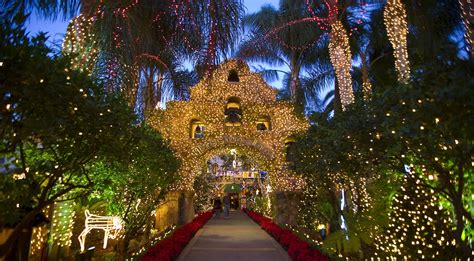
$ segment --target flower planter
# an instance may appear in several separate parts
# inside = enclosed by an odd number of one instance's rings
[[[288,254],[293,260],[298,261],[326,261],[330,259],[318,250],[316,249],[312,249],[310,245],[305,241],[302,240],[290,230],[282,228],[276,224],[270,219],[256,212],[249,210],[244,209],[244,212],[259,225],[264,230],[268,233],[287,250]]]
[[[159,242],[149,249],[140,259],[142,261],[150,261],[154,260],[158,261],[167,261],[176,260],[182,251],[192,238],[199,229],[203,227],[206,222],[212,217],[212,212],[205,212],[200,214],[189,223],[177,229],[172,235],[165,239]]]

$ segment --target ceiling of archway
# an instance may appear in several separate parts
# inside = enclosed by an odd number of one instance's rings
[[[191,99],[187,101],[172,101],[167,103],[166,110],[157,110],[148,117],[149,124],[160,131],[182,161],[182,165],[179,172],[181,179],[175,188],[185,190],[191,189],[193,180],[199,169],[203,159],[218,151],[233,148],[237,148],[254,157],[268,169],[272,182],[275,186],[293,190],[301,188],[302,180],[285,168],[285,139],[303,131],[309,126],[307,120],[302,116],[296,114],[292,103],[276,100],[276,90],[267,85],[259,74],[251,73],[247,64],[241,61],[229,60],[218,67],[210,77],[204,79],[191,89]],[[226,117],[225,112],[227,103],[230,97],[237,97],[240,102],[241,117],[239,126],[226,126]],[[204,125],[203,137],[196,139],[192,138],[192,122],[198,122]],[[257,130],[257,122],[263,118],[269,119],[271,128],[264,130]],[[228,77],[231,70],[237,71],[239,82],[228,81]]]

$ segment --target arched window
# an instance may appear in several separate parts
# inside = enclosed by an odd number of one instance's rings
[[[295,138],[291,136],[286,139],[285,140],[285,157],[287,162],[294,162],[296,158],[295,157]]]
[[[227,101],[226,107],[224,112],[226,116],[225,121],[226,126],[241,126],[242,114],[241,106],[240,103],[240,99],[236,97],[230,97]]]
[[[195,119],[191,121],[190,128],[190,135],[192,139],[199,139],[204,138],[204,135],[205,127],[204,123],[198,120]]]
[[[271,130],[271,126],[270,119],[268,116],[261,116],[263,117],[259,117],[259,118],[256,122],[256,129],[259,131]]]
[[[237,70],[233,69],[231,69],[228,74],[228,81],[231,82],[239,82],[240,80],[239,81],[239,76]]]

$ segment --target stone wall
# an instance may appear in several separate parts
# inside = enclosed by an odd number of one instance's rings
[[[300,198],[300,193],[292,192],[273,192],[272,195],[274,219],[279,225],[284,225],[286,224],[291,225],[295,225],[298,221],[298,205]]]
[[[171,191],[165,198],[165,199],[161,205],[157,207],[156,211],[155,222],[155,228],[160,231],[172,225],[181,225],[185,224],[189,222],[194,218],[193,193],[186,191],[187,192],[179,191]]]

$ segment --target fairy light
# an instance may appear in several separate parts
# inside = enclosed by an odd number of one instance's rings
[[[32,258],[36,256],[39,258],[40,252],[46,244],[49,230],[47,225],[42,225],[44,226],[34,227],[33,230],[31,238],[30,254],[30,258]],[[46,219],[49,219],[50,215],[50,210],[51,208],[52,207],[48,206],[41,211],[45,215]]]
[[[369,67],[367,59],[367,50],[364,52],[363,50],[360,54],[361,61],[362,81],[362,86],[364,98],[365,100],[369,100],[371,96],[372,90],[372,85],[369,78]]]
[[[472,0],[459,0],[459,4],[460,6],[463,23],[465,30],[465,31],[464,35],[469,47],[468,48],[471,55],[472,56],[473,56],[474,48],[474,34],[473,30],[474,24],[473,26],[474,20],[474,6],[472,2]]]
[[[109,238],[113,239],[118,237],[123,228],[124,222],[120,217],[116,216],[102,216],[91,214],[89,210],[85,210],[85,217],[86,215],[85,224],[85,228],[78,237],[80,244],[81,252],[85,251],[85,243],[86,237],[89,232],[94,229],[100,229],[104,231],[103,248],[106,249],[108,240]]]
[[[71,64],[73,69],[94,73],[102,80],[107,91],[113,91],[122,90],[128,102],[133,106],[136,102],[137,91],[142,75],[140,71],[143,67],[143,54],[150,51],[143,49],[144,43],[149,37],[137,34],[130,27],[136,26],[131,14],[139,14],[146,2],[135,0],[122,3],[106,1],[99,1],[96,10],[82,14],[71,20],[63,46],[64,53],[73,54]],[[189,0],[181,1],[172,0],[159,9],[150,11],[155,12],[150,14],[149,20],[153,29],[153,35],[160,44],[160,48],[155,50],[152,55],[148,56],[146,62],[148,66],[150,61],[157,62],[154,66],[163,66],[162,62],[154,58],[167,54],[178,57],[184,48],[187,53],[200,52],[205,45],[207,51],[201,55],[206,65],[206,75],[211,71],[220,51],[224,48],[221,41],[222,38],[229,38],[229,35],[222,36],[222,32],[218,30],[221,25],[234,32],[237,32],[240,18],[238,8],[242,3],[227,2],[213,6],[209,4],[202,6]],[[110,44],[102,46],[103,42],[100,38],[103,27],[99,24],[106,19],[114,20],[114,25],[110,34]],[[193,11],[197,8],[209,13],[208,30],[202,30],[202,16]],[[226,16],[213,15],[223,9],[228,12]],[[196,36],[202,38],[202,44],[196,45]],[[168,30],[167,25],[175,25],[174,30]],[[101,66],[96,66],[100,58]]]
[[[95,17],[88,18],[81,14],[70,21],[63,44],[62,49],[64,53],[73,55],[74,57],[71,61],[71,65],[72,69],[84,70],[91,74],[97,60],[98,52],[96,45],[95,34],[92,33],[92,26],[95,20]]]
[[[74,208],[75,204],[73,201],[57,202],[54,207],[54,211],[53,215],[50,239],[52,243],[61,247],[66,247],[70,246],[72,242],[71,239],[74,222],[75,213]]]
[[[340,92],[340,96],[341,104],[343,109],[348,105],[354,102],[354,97],[352,87],[352,81],[350,73],[351,65],[351,54],[348,37],[346,32],[342,24],[339,20],[335,20],[331,26],[331,30],[329,48],[331,62],[335,70]]]
[[[406,22],[407,16],[405,8],[401,0],[388,0],[384,10],[384,21],[388,36],[394,50],[395,64],[398,74],[398,80],[403,83],[407,83],[410,79],[410,66],[408,57],[407,46],[407,36],[408,32],[407,21]]]
[[[404,183],[400,192],[395,195],[389,216],[389,224],[386,232],[376,236],[375,245],[378,253],[392,260],[419,260],[425,257],[429,257],[434,260],[439,260],[443,258],[455,260],[446,256],[447,252],[455,255],[456,252],[451,243],[454,238],[451,233],[445,233],[452,230],[447,225],[452,223],[450,215],[444,211],[442,207],[438,204],[439,200],[433,192],[425,189],[421,184],[419,178],[413,176],[408,179],[405,175]],[[440,257],[440,253],[445,254]]]
[[[155,245],[160,241],[166,238],[171,234],[174,232],[177,227],[178,226],[172,225],[169,227],[165,228],[161,234],[159,236],[155,237],[151,240],[149,245],[153,246],[154,245]],[[146,252],[147,248],[146,246],[142,246],[138,251],[131,254],[131,259],[129,260],[134,260],[144,253]],[[125,259],[128,260],[130,259]]]
[[[286,153],[285,140],[289,137],[305,130],[308,126],[307,120],[302,117],[297,116],[291,103],[276,100],[276,91],[266,84],[259,74],[251,73],[248,66],[241,61],[231,60],[218,67],[209,77],[204,79],[191,89],[191,99],[187,101],[176,101],[168,102],[165,110],[155,110],[148,118],[150,125],[159,130],[170,144],[176,155],[182,162],[179,172],[181,180],[172,187],[177,190],[192,190],[192,185],[195,177],[206,160],[219,153],[228,152],[229,148],[236,148],[239,154],[245,154],[254,159],[261,168],[270,172],[271,186],[283,191],[291,191],[300,189],[305,186],[303,180],[293,172],[289,170],[286,164]],[[229,97],[239,97],[242,112],[241,125],[233,127],[225,126],[225,116],[224,111]],[[191,120],[197,120],[204,125],[204,137],[197,139],[191,138]],[[268,117],[271,122],[271,129],[262,131],[257,129],[256,125],[264,117]],[[237,70],[239,77],[239,82],[232,82],[228,81],[229,70]]]

